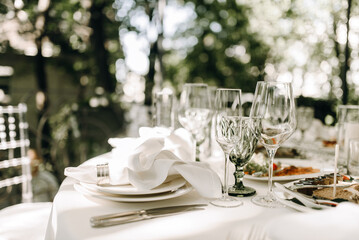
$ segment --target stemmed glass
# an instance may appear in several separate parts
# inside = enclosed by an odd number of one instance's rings
[[[173,92],[166,89],[165,90],[158,92],[157,91],[154,95],[153,102],[153,125],[155,130],[157,134],[164,136],[169,136],[172,132],[174,129],[174,97]]]
[[[234,171],[235,184],[229,188],[228,193],[232,196],[239,196],[241,197],[254,195],[256,193],[256,189],[243,185],[244,170],[243,170],[245,166],[251,159],[257,146],[258,138],[257,139],[258,133],[260,120],[259,118],[245,117],[240,118],[240,131],[239,140],[235,147],[230,154],[229,158],[231,162],[235,165],[235,173]]]
[[[211,204],[220,207],[235,207],[239,206],[243,204],[239,199],[228,196],[228,165],[229,155],[238,141],[239,139],[241,129],[240,125],[241,113],[241,89],[217,89],[216,91],[215,106],[216,110],[215,117],[215,137],[220,146],[224,152],[225,157],[224,172],[224,176],[222,188],[222,197],[211,202]]]
[[[297,126],[298,128],[301,132],[301,137],[300,142],[302,143],[304,139],[305,133],[306,130],[311,126],[314,116],[314,110],[313,108],[301,106],[297,108]]]
[[[195,154],[195,161],[200,161],[200,151],[199,147],[204,141],[206,136],[205,132],[205,128],[209,123],[212,117],[212,113],[207,84],[200,84],[193,83],[189,84],[185,84],[181,93],[178,113],[178,118],[181,125],[191,133],[193,138]]]
[[[268,207],[278,207],[282,206],[276,199],[273,193],[272,181],[274,156],[275,156],[277,150],[283,142],[289,138],[296,128],[295,104],[293,96],[291,83],[275,82],[258,82],[256,88],[254,99],[253,101],[250,115],[253,117],[260,117],[260,126],[258,138],[265,148],[270,159],[268,170],[268,191],[267,195],[260,195],[253,198],[252,201],[258,205]]]

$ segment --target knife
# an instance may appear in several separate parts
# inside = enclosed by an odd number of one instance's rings
[[[291,190],[287,187],[277,182],[274,182],[275,186],[279,189],[295,198],[305,205],[307,207],[318,209],[324,209],[331,208],[331,206],[336,206],[338,203],[332,201],[326,200],[319,200],[311,199],[301,195],[300,193],[295,192]]]
[[[292,188],[293,190],[309,188],[332,188],[334,185],[333,184],[329,185],[316,185],[305,184],[301,185],[294,185]],[[344,188],[349,187],[357,183],[349,183],[351,184],[339,185],[337,183],[336,187],[339,188]]]
[[[192,205],[184,205],[164,207],[159,208],[145,209],[123,212],[119,213],[111,214],[96,216],[90,218],[90,222],[92,227],[104,227],[133,222],[149,219],[167,216],[174,215],[189,211],[200,210],[205,210],[201,207],[207,206],[207,204],[194,204]]]

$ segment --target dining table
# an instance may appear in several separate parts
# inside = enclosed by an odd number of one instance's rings
[[[68,177],[63,181],[57,194],[54,199],[45,239],[50,240],[74,240],[89,239],[94,240],[119,239],[123,240],[140,239],[144,240],[177,239],[214,239],[218,240],[225,239],[262,239],[271,240],[270,228],[278,219],[297,214],[306,214],[289,207],[269,208],[258,206],[251,201],[253,196],[240,198],[243,202],[242,206],[231,208],[216,207],[210,204],[211,199],[204,198],[194,189],[183,195],[169,199],[144,202],[131,202],[111,201],[90,196],[81,193],[74,188],[75,179]],[[94,216],[135,210],[188,204],[206,204],[203,210],[185,212],[180,214],[118,225],[107,227],[95,228],[90,225],[90,218]],[[268,181],[262,181],[251,178],[244,178],[244,184],[256,189],[257,194],[265,194],[268,190]],[[223,173],[224,156],[216,155],[205,160],[220,177]],[[84,164],[95,165],[105,158],[111,156],[111,152],[87,160]],[[261,238],[253,235],[254,228],[257,233],[262,231]],[[233,177],[229,177],[229,184],[233,183]],[[322,162],[323,166],[328,163]],[[289,237],[285,239],[293,239]]]

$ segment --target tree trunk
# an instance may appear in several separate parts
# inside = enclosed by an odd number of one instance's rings
[[[349,21],[350,23],[351,8],[352,4],[352,0],[348,0],[347,15],[346,13],[347,20],[346,24],[347,32],[346,41],[345,50],[344,54],[345,58],[342,68],[341,76],[342,82],[342,92],[343,90],[342,102],[344,105],[348,103],[349,95],[349,89],[347,79],[347,74],[350,68],[349,65],[350,52],[349,45],[349,38],[350,26]]]
[[[151,106],[152,102],[152,90],[154,86],[155,67],[155,63],[157,52],[157,42],[156,42],[152,44],[150,48],[149,63],[149,71],[146,76],[145,89],[145,105],[147,106]]]
[[[39,33],[36,38],[35,41],[37,49],[37,54],[35,57],[35,61],[34,65],[37,84],[36,102],[36,106],[38,110],[38,117],[37,136],[36,149],[39,155],[46,164],[49,160],[54,167],[54,173],[57,177],[60,173],[56,169],[57,164],[55,160],[51,158],[50,152],[51,144],[51,129],[49,124],[47,120],[48,118],[48,113],[50,106],[50,102],[48,92],[48,81],[46,73],[46,63],[45,59],[42,54],[42,45],[45,34],[46,25],[48,18],[49,7],[52,1],[48,0],[44,8],[44,5],[38,5],[38,14],[35,25],[38,32]]]
[[[162,85],[165,73],[164,70],[163,59],[163,49],[162,45],[163,37],[163,9],[166,5],[166,1],[162,0],[158,1],[156,7],[152,6],[152,2],[147,0],[146,3],[146,12],[151,20],[152,21],[158,17],[157,28],[159,32],[158,33],[157,40],[151,44],[149,58],[149,71],[146,76],[145,91],[145,105],[151,106],[152,102],[152,95],[153,89],[156,84],[162,88]],[[155,82],[155,78],[156,72],[159,74],[159,82]],[[159,72],[156,71],[156,64],[156,60],[158,60],[159,67]],[[157,12],[158,16],[154,16],[155,8],[157,8]]]
[[[98,71],[95,75],[99,84],[104,88],[106,92],[111,93],[115,92],[115,81],[111,77],[109,72],[108,55],[104,45],[105,41],[104,23],[105,19],[103,13],[105,5],[104,1],[93,1],[92,5],[90,9],[91,14],[90,27],[92,28],[93,32],[91,36],[92,47],[95,59],[96,66],[98,67],[97,71]]]

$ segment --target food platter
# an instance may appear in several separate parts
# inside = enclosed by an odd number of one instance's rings
[[[281,162],[283,168],[284,167],[288,166],[305,167],[312,167],[313,169],[317,169],[320,171],[313,173],[303,174],[293,175],[277,176],[273,176],[272,180],[275,181],[291,181],[306,178],[316,177],[323,174],[326,171],[322,163],[315,162],[315,161],[300,159],[276,159],[275,162]],[[268,176],[264,176],[248,175],[246,174],[244,178],[249,180],[264,181],[268,181]]]
[[[348,180],[348,177],[343,175],[338,175],[340,179],[336,185],[336,192],[335,196],[333,195],[334,187],[333,183],[334,175],[332,174],[327,174],[319,177],[303,179],[290,182],[284,184],[276,183],[275,184],[274,194],[279,202],[286,206],[301,212],[307,212],[325,209],[330,209],[336,206],[341,202],[349,201],[359,203],[358,196],[359,181],[353,177]],[[326,193],[326,196],[322,193]]]

